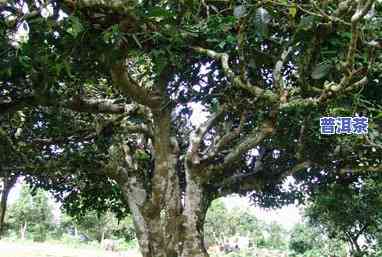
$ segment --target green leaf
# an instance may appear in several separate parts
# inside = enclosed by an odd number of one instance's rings
[[[27,56],[22,55],[20,56],[19,57],[19,61],[21,65],[25,68],[27,68],[31,67],[31,58]]]
[[[230,44],[236,44],[236,37],[232,36],[233,35],[228,35],[226,39],[226,42]]]
[[[382,119],[382,112],[379,112],[375,118],[376,119]]]
[[[79,34],[84,31],[84,28],[80,21],[77,17],[72,16],[70,17],[69,18],[69,22],[71,26],[66,30],[67,32],[75,38],[78,37]]]
[[[289,13],[294,19],[296,16],[297,12],[297,8],[296,4],[293,4],[289,9]]]
[[[147,17],[173,17],[174,15],[171,11],[164,9],[166,8],[158,7],[152,7],[154,8],[150,8],[146,14]]]
[[[63,63],[65,71],[66,71],[67,74],[71,79],[73,76],[71,72],[71,67],[69,63],[65,61]]]
[[[145,161],[150,159],[150,156],[143,150],[139,149],[135,152],[134,157],[138,160]]]

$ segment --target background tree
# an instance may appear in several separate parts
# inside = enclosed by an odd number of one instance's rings
[[[281,249],[285,250],[287,247],[287,231],[279,224],[275,222],[272,222],[265,227],[266,239],[263,247],[269,248],[272,249]]]
[[[363,252],[372,248],[373,243],[376,243],[376,237],[381,230],[381,217],[380,210],[382,206],[381,197],[381,184],[379,174],[369,177],[365,177],[355,180],[345,181],[341,184],[336,183],[322,189],[315,195],[313,200],[306,210],[306,214],[310,221],[318,226],[322,226],[332,238],[337,238],[342,240],[350,245],[353,256],[362,256]],[[361,240],[369,244],[363,249],[360,244]]]
[[[329,239],[325,233],[318,227],[313,226],[306,222],[297,224],[292,229],[289,240],[289,248],[292,252],[292,256],[328,256],[332,255],[337,256],[346,256],[346,248],[344,244],[334,238]]]
[[[118,238],[123,238],[127,241],[134,240],[135,236],[133,225],[131,217],[126,217],[122,220],[118,220],[114,213],[108,212],[104,214],[100,214],[94,211],[88,213],[81,217],[72,217],[65,215],[62,219],[62,226],[65,231],[70,230],[68,229],[77,230],[77,234],[81,233],[85,235],[90,240],[96,240],[102,243],[103,239]]]
[[[382,36],[379,15],[382,3],[371,0],[347,1],[299,1],[291,3],[284,1],[218,1],[32,1],[14,0],[0,5],[0,38],[3,57],[0,62],[0,112],[7,117],[21,111],[25,117],[19,134],[8,125],[5,133],[19,146],[15,151],[28,160],[19,167],[30,183],[51,189],[70,211],[80,213],[88,209],[106,210],[110,207],[122,214],[131,211],[143,257],[207,256],[203,238],[203,225],[208,207],[213,199],[233,193],[250,195],[254,202],[267,206],[279,206],[309,194],[317,184],[328,183],[350,176],[356,177],[358,172],[381,171],[381,117],[380,97],[381,65],[380,46],[376,40]],[[320,135],[319,118],[323,116],[355,116],[363,114],[369,118],[369,135]],[[199,125],[189,123],[193,103],[201,105],[206,112],[207,120]],[[290,174],[306,186],[284,190],[283,183]],[[22,30],[26,37],[19,38]],[[12,121],[5,118],[4,125]]]
[[[221,199],[213,201],[206,215],[206,220],[204,225],[205,239],[208,245],[217,244],[222,245],[234,237],[247,237],[252,245],[264,246],[264,238],[263,231],[267,228],[266,224],[256,218],[254,214],[247,210],[239,208],[231,209],[227,209]]]
[[[49,203],[49,199],[47,193],[40,189],[33,192],[28,185],[24,184],[21,189],[19,198],[10,206],[7,221],[10,224],[10,228],[20,233],[20,237],[23,241],[28,237],[36,241],[44,241],[52,228],[53,228],[53,218],[52,207]]]

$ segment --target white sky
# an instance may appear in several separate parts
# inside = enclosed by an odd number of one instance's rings
[[[249,198],[245,197],[241,197],[236,195],[234,195],[223,198],[223,203],[225,204],[226,208],[230,209],[237,208],[246,209],[257,218],[267,223],[275,222],[283,226],[285,229],[290,230],[296,224],[302,221],[302,216],[299,209],[293,205],[286,206],[282,208],[278,209],[265,209],[255,206],[251,204]]]
[[[18,181],[18,183],[16,183],[14,187],[11,190],[8,197],[8,205],[13,203],[18,198],[21,187],[21,185]]]

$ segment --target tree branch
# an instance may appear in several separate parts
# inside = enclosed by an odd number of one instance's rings
[[[65,101],[59,103],[59,106],[70,109],[78,112],[97,113],[120,114],[125,114],[133,112],[139,111],[140,107],[136,104],[116,104],[113,100],[109,99],[85,98],[77,96]],[[53,105],[53,101],[44,102],[48,105]],[[145,110],[140,110],[143,111]]]
[[[72,99],[64,100],[57,99],[47,96],[30,96],[12,101],[0,102],[0,114],[5,114],[17,111],[30,106],[60,107],[70,109],[77,112],[95,113],[116,114],[128,114],[135,113],[144,114],[148,112],[148,109],[144,107],[137,104],[118,104],[113,102],[115,101],[108,99],[88,98],[77,96],[70,98]]]
[[[245,173],[233,174],[225,179],[218,182],[215,186],[219,187],[223,194],[222,196],[231,194],[237,192],[239,186],[239,191],[242,193],[250,192],[257,187],[261,187],[261,181],[258,176],[260,172],[264,171],[263,166],[258,166],[250,172]],[[288,176],[304,168],[311,167],[312,163],[308,161],[298,163],[289,169],[284,172],[280,174],[280,179]]]
[[[260,144],[266,137],[273,133],[274,129],[273,124],[269,121],[265,121],[261,129],[258,131],[255,129],[253,133],[235,147],[232,150],[224,159],[223,163],[221,164],[221,168],[225,168],[228,167],[237,160],[241,158],[242,154],[243,154],[253,148]]]
[[[347,55],[345,66],[346,69],[352,70],[353,68],[355,55],[357,47],[357,43],[359,38],[359,27],[358,29],[359,22],[368,12],[371,9],[372,5],[375,1],[376,0],[359,0],[357,8],[351,19],[351,33],[352,35]]]
[[[252,84],[248,81],[243,81],[240,77],[235,74],[229,66],[229,55],[226,53],[219,53],[212,50],[207,49],[199,47],[192,47],[193,50],[199,53],[204,54],[214,59],[221,61],[222,67],[225,74],[235,87],[241,88],[250,93],[254,96],[258,98],[262,98],[267,100],[268,102],[273,103],[277,102],[279,97],[270,90],[266,90]]]
[[[186,159],[188,163],[192,165],[195,164],[199,164],[200,162],[200,158],[199,154],[200,146],[205,135],[216,123],[223,114],[224,112],[224,108],[219,109],[216,114],[215,112],[205,123],[201,124],[195,132],[191,133],[190,138],[190,144],[186,155]]]
[[[284,87],[283,78],[282,69],[286,63],[288,59],[288,57],[292,50],[292,47],[289,47],[283,51],[281,55],[279,60],[276,62],[273,73],[274,80],[274,84],[277,90],[281,93],[281,92]]]
[[[149,138],[153,139],[154,137],[153,132],[146,124],[140,123],[142,124],[137,124],[129,122],[127,122],[122,124],[123,128],[127,130],[127,132],[132,133],[137,133],[142,134]]]
[[[138,4],[138,1],[133,0],[125,1],[117,0],[119,1],[101,0],[76,0],[78,1],[70,0],[64,0],[63,3],[68,6],[72,8],[82,8],[101,7],[108,8],[117,10],[121,10],[130,9],[134,7]]]
[[[125,94],[130,97],[135,101],[140,104],[147,106],[151,108],[156,108],[160,107],[161,103],[161,98],[154,95],[154,92],[148,90],[142,86],[138,84],[138,82],[131,78],[124,64],[120,63],[114,65],[111,71],[113,81],[116,85]]]
[[[361,166],[354,168],[355,167],[344,168],[340,169],[340,173],[345,173],[349,172],[357,174],[365,173],[370,172],[382,172],[382,164],[378,164],[380,165],[370,166]]]
[[[243,113],[240,119],[240,123],[238,128],[234,128],[233,131],[227,131],[227,133],[223,135],[219,140],[218,138],[216,144],[211,146],[206,152],[206,157],[200,161],[203,163],[208,163],[215,158],[217,154],[221,151],[235,139],[239,137],[242,129],[244,125],[246,115],[247,114]]]

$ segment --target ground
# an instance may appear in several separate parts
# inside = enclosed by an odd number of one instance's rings
[[[113,252],[87,247],[80,248],[67,246],[65,245],[49,243],[41,243],[19,242],[0,241],[0,257],[85,257],[83,256],[90,257],[140,257],[139,253],[133,250],[121,252]]]
[[[86,257],[141,257],[137,249],[133,249],[126,251],[110,252],[112,251],[105,251],[93,245],[80,244],[76,246],[72,246],[61,243],[56,243],[48,242],[50,243],[22,242],[4,241],[0,241],[0,257]],[[226,254],[210,249],[211,257],[245,256],[272,257],[286,257],[287,253],[278,250],[258,249],[254,248],[234,253]]]

